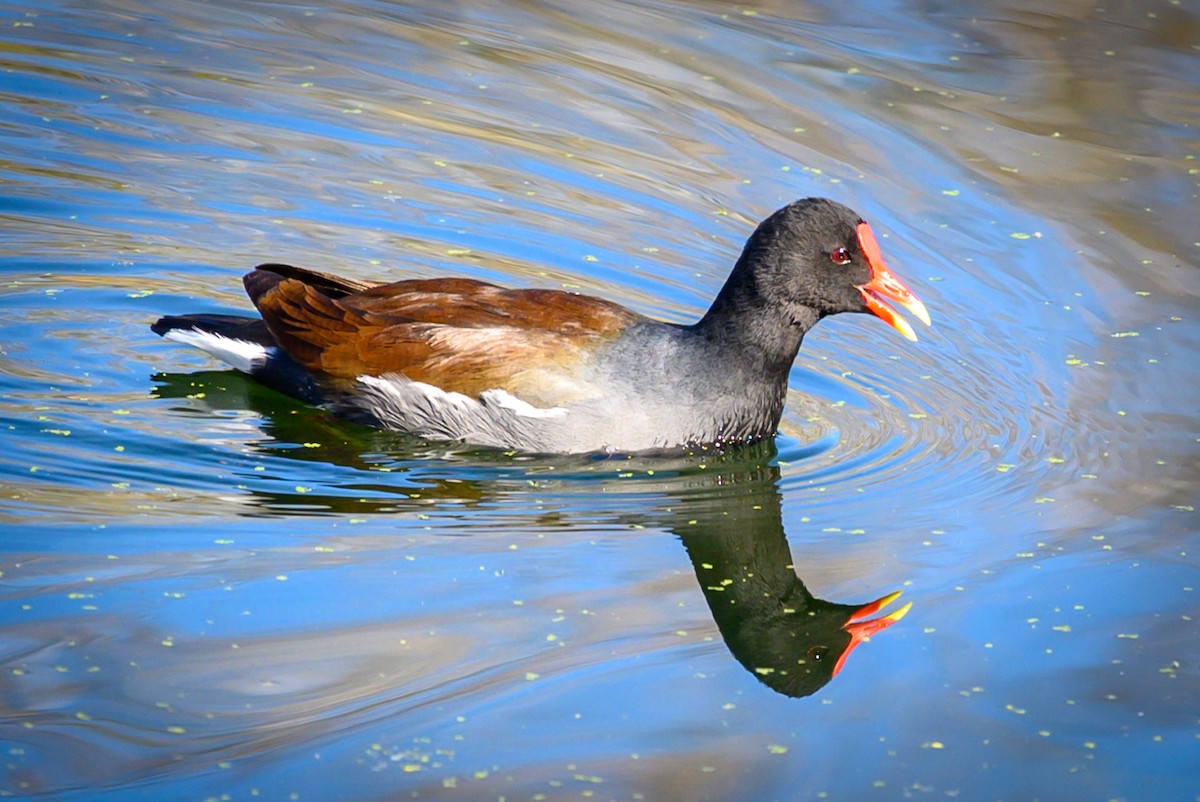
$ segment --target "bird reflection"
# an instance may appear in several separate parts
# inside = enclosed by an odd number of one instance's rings
[[[674,527],[685,545],[700,586],[724,640],[734,657],[764,684],[793,698],[810,695],[825,685],[844,667],[847,657],[863,640],[895,623],[909,611],[910,603],[878,618],[869,617],[887,607],[901,594],[897,591],[865,604],[842,604],[819,599],[810,592],[793,568],[793,558],[783,529],[777,467],[763,460],[763,465],[748,472],[727,472],[697,508],[687,508],[688,520]]]
[[[650,500],[635,513],[613,514],[622,523],[650,524],[674,531],[684,544],[700,587],[726,645],[738,662],[768,688],[794,698],[812,695],[840,672],[852,651],[867,638],[899,621],[909,610],[911,603],[873,618],[896,600],[898,591],[863,604],[838,603],[816,598],[797,574],[783,525],[774,440],[727,452],[625,457],[569,457],[521,459],[496,451],[454,448],[398,433],[356,426],[301,406],[232,372],[157,375],[156,395],[219,409],[250,409],[263,416],[262,429],[273,439],[252,444],[262,454],[355,468],[354,495],[306,492],[304,496],[249,486],[257,507],[294,513],[300,505],[342,513],[426,511],[439,498],[467,505],[524,490],[529,473],[553,466],[559,492],[640,494]],[[434,457],[454,460],[450,479],[419,470]],[[403,481],[416,481],[421,489],[419,501],[398,490]],[[383,461],[399,467],[384,475],[375,471]],[[319,441],[320,449],[296,448],[294,444]],[[378,475],[390,481],[363,482]]]

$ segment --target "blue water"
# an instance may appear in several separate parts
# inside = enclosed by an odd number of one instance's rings
[[[987,4],[632,5],[595,4],[44,3],[0,10],[0,642],[0,796],[62,800],[347,799],[1200,799],[1200,639],[1197,632],[1198,298],[1196,97],[1200,97],[1199,15],[1185,4],[1074,10]],[[701,315],[758,219],[807,194],[837,198],[870,220],[889,262],[930,308],[935,325],[912,344],[865,315],[826,320],[804,341],[778,441],[746,452],[665,459],[532,458],[484,452],[356,427],[270,392],[147,330],[160,314],[245,311],[239,276],[258,261],[288,261],[365,279],[465,275],[512,285],[577,288],[678,323]],[[709,575],[747,570],[755,576],[802,584],[820,600],[859,605],[899,589],[911,612],[853,652],[839,676],[804,696],[788,697],[718,625]],[[787,634],[765,628],[748,649],[776,647]]]

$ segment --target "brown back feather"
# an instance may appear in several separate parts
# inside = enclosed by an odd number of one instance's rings
[[[582,356],[586,347],[612,337],[641,316],[614,303],[591,297],[547,289],[505,289],[485,282],[459,278],[411,280],[385,284],[370,284],[294,268],[279,270],[273,264],[246,276],[247,290],[281,348],[311,371],[340,380],[352,380],[359,376],[401,373],[414,380],[474,396],[488,389],[499,388],[520,394],[532,403],[557,404],[542,380],[545,370],[565,370]]]

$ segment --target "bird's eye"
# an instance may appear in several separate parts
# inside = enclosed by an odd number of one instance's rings
[[[833,262],[839,265],[844,265],[850,263],[851,259],[849,251],[845,247],[834,250],[830,253],[830,257]]]
[[[828,649],[826,646],[818,645],[809,648],[807,652],[807,658],[812,661],[817,662],[821,661],[827,653]]]

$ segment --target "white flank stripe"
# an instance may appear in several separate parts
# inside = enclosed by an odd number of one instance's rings
[[[380,391],[403,403],[405,390],[415,391],[426,398],[434,407],[447,406],[483,411],[490,407],[502,409],[520,417],[537,418],[556,418],[567,414],[568,410],[562,407],[546,408],[536,407],[498,387],[482,392],[478,400],[454,391],[446,391],[434,385],[388,374],[380,377],[361,375],[356,378],[360,383]]]
[[[518,416],[536,418],[556,418],[567,414],[567,409],[562,407],[544,408],[536,407],[502,389],[491,389],[481,393],[481,399],[513,412]]]
[[[479,406],[477,401],[461,393],[443,390],[433,385],[408,379],[401,374],[386,374],[382,376],[361,375],[356,378],[358,382],[382,392],[398,400],[405,400],[405,391],[415,391],[436,403],[445,404],[462,407]]]
[[[263,366],[273,350],[257,343],[229,338],[214,333],[197,330],[174,329],[163,335],[164,339],[191,345],[229,364],[238,370],[248,373]]]

